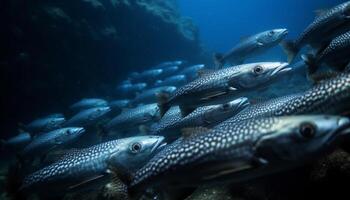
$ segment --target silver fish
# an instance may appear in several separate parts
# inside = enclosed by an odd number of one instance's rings
[[[131,101],[127,99],[122,99],[120,100],[116,100],[109,102],[109,107],[110,107],[112,111],[119,113],[123,110],[122,109],[129,107],[131,103]]]
[[[130,173],[134,172],[146,162],[165,144],[163,143],[164,137],[160,136],[139,136],[110,141],[92,146],[87,148],[74,150],[66,155],[56,162],[25,177],[21,189],[23,191],[32,191],[39,190],[39,192],[54,190],[62,192],[84,187],[94,182],[101,184],[106,183],[110,174],[109,168],[116,168],[121,173]]]
[[[176,90],[176,87],[172,86],[161,86],[163,87],[158,87],[146,90],[136,96],[135,99],[132,100],[131,104],[134,105],[143,104],[147,104],[156,103],[157,100],[156,97],[158,93],[164,93],[169,94]]]
[[[131,129],[139,128],[139,126],[143,125],[147,125],[158,120],[159,118],[159,110],[157,106],[157,104],[149,104],[147,105],[140,106],[128,110],[124,110],[121,114],[115,117],[109,122],[105,125],[105,131],[108,132],[116,130],[117,131],[126,131]]]
[[[165,67],[174,66],[179,66],[184,64],[185,62],[186,61],[178,60],[176,61],[169,61],[161,63],[152,68],[153,69],[161,69]]]
[[[75,111],[78,111],[91,108],[100,107],[108,106],[108,102],[107,101],[103,99],[93,98],[84,98],[70,106],[71,109]]]
[[[158,77],[163,73],[163,69],[152,69],[144,71],[140,73],[139,73],[133,77],[132,77],[131,81],[134,82],[141,82],[139,81],[147,82],[151,82],[157,80]]]
[[[163,120],[155,128],[152,133],[159,135],[165,135],[168,140],[179,138],[179,134],[183,129],[197,127],[213,127],[223,121],[233,116],[238,113],[249,105],[248,98],[242,97],[229,102],[222,105],[217,105],[201,107],[198,108],[184,118],[178,118],[175,120],[177,116],[181,116],[180,112],[171,118],[167,120]]]
[[[141,169],[137,171],[131,184],[132,189],[136,191],[147,187],[164,185],[181,186],[196,185],[215,182],[240,182],[279,171],[287,170],[313,160],[322,154],[326,150],[333,146],[337,141],[349,134],[350,122],[348,118],[336,116],[318,115],[304,116],[299,116],[259,118],[233,123],[227,126],[213,129],[204,134],[197,134],[187,138],[182,138],[173,145],[170,144],[171,148],[166,148],[155,156],[145,165]]]
[[[21,152],[21,156],[31,156],[43,154],[48,152],[48,151],[62,147],[77,140],[85,131],[85,129],[84,128],[76,127],[66,127],[68,128],[63,128],[39,135],[32,139],[32,141],[27,145],[24,148]]]
[[[98,107],[96,108],[92,108],[85,110],[81,111],[75,115],[64,124],[65,127],[86,127],[94,125],[99,121],[105,117],[111,110],[109,107]]]
[[[60,118],[62,117],[56,118],[47,117],[43,118],[37,119],[33,121],[26,125],[24,125],[24,129],[29,132],[31,133],[35,133],[46,132],[60,128],[64,123],[66,121],[65,118]]]
[[[285,37],[288,33],[288,29],[275,29],[262,32],[247,38],[243,40],[227,53],[225,54],[215,54],[214,57],[217,68],[222,68],[224,64],[242,64],[245,59],[253,57],[266,51],[279,44]]]
[[[202,70],[206,67],[205,66],[204,64],[199,64],[191,66],[184,68],[181,72],[180,70],[179,74],[182,74],[186,76],[187,80],[187,81],[191,81],[197,78],[198,76],[198,71]]]
[[[203,76],[179,88],[169,96],[170,95],[158,94],[158,102],[161,114],[161,116],[172,106],[178,105],[181,110],[182,116],[185,116],[194,110],[195,108],[210,105],[221,104],[241,96],[246,96],[250,92],[259,88],[265,87],[278,77],[291,70],[287,63],[273,62],[266,62],[262,63],[256,63],[240,65],[218,70]]]
[[[148,87],[147,83],[139,83],[135,84],[128,83],[124,84],[123,84],[117,87],[117,91],[118,95],[127,96],[133,96],[138,92],[140,92],[146,88]]]
[[[26,132],[22,132],[17,135],[6,140],[1,140],[2,147],[3,146],[17,149],[20,148],[21,148],[26,145],[30,142],[32,138],[30,134]]]
[[[288,61],[291,62],[293,61],[296,55],[302,47],[309,44],[314,48],[318,49],[327,43],[336,36],[344,32],[343,26],[348,27],[344,29],[349,29],[350,15],[350,1],[346,1],[348,2],[343,3],[332,8],[324,12],[313,21],[303,32],[295,41],[285,41],[281,43],[285,50],[288,56]]]
[[[155,86],[163,86],[170,85],[178,87],[183,85],[187,83],[187,79],[185,75],[174,75],[176,76],[172,76],[167,78],[162,81],[157,81],[155,84]]]

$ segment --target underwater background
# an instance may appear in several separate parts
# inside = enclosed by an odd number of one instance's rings
[[[163,62],[179,60],[184,61],[188,65],[203,64],[211,70],[215,65],[213,58],[214,53],[225,53],[244,38],[266,30],[277,28],[288,28],[287,38],[296,38],[315,17],[314,11],[328,8],[344,2],[340,0],[314,0],[310,1],[296,0],[246,0],[242,1],[228,0],[78,0],[74,1],[62,0],[34,0],[30,1],[12,0],[1,0],[0,5],[0,20],[1,24],[0,39],[1,50],[0,59],[1,101],[0,106],[1,138],[8,138],[15,135],[29,122],[52,113],[63,113],[69,116],[74,114],[69,108],[73,103],[85,98],[102,98],[108,101],[123,97],[117,89],[132,73],[147,70]],[[302,197],[327,199],[334,197],[332,192],[337,192],[345,196],[348,183],[341,184],[341,181],[349,181],[346,176],[340,181],[338,171],[328,176],[310,174],[308,170],[298,169],[282,176],[278,174],[270,177],[272,184],[267,190],[279,189],[289,195],[290,199]],[[267,52],[247,60],[246,63],[266,61],[287,62],[287,57],[281,47],[277,46]],[[4,193],[8,160],[14,160],[17,154],[6,148],[1,148],[0,193]],[[329,159],[334,159],[336,164],[342,165],[341,176],[350,173],[349,163],[339,162],[348,154],[342,151]],[[251,192],[255,194],[246,199],[271,199],[254,186],[246,191],[231,191],[243,194]],[[300,91],[307,86],[293,83],[291,90]],[[309,184],[309,176],[321,177],[316,181]],[[274,194],[272,199],[285,199],[284,195]],[[295,194],[291,188],[302,185]],[[258,184],[266,185],[264,181],[257,180]],[[314,192],[328,190],[319,195]],[[263,95],[255,99],[267,99]],[[334,182],[340,182],[333,189]],[[290,91],[280,91],[281,95]],[[278,183],[285,184],[281,189]],[[284,86],[276,84],[280,88]]]

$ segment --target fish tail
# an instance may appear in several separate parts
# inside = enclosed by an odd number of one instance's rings
[[[280,44],[282,47],[288,58],[288,62],[291,63],[295,58],[299,50],[296,46],[294,42],[292,41],[282,41]]]
[[[166,112],[170,109],[169,98],[169,94],[165,93],[158,93],[157,95],[157,99],[158,105],[160,112],[160,116],[163,117]]]
[[[213,58],[214,58],[214,62],[216,67],[216,69],[220,69],[222,68],[224,64],[223,57],[224,57],[223,54],[219,53],[214,53]]]

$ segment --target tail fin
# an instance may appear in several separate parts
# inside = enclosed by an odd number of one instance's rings
[[[308,74],[311,75],[309,74],[314,74],[317,69],[317,65],[315,57],[311,54],[306,54],[301,56],[303,60],[307,66],[308,70]]]
[[[296,48],[295,43],[292,41],[282,41],[280,44],[282,47],[285,53],[286,53],[288,58],[288,62],[291,63],[295,58],[299,50],[300,49]]]
[[[224,64],[223,57],[224,57],[223,54],[219,53],[214,53],[214,61],[216,68],[216,69],[220,69],[222,68]]]
[[[165,93],[158,93],[157,96],[158,105],[160,112],[160,116],[163,117],[166,112],[170,109],[169,100],[169,94]]]

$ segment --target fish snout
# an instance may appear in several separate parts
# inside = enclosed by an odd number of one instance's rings
[[[274,76],[289,72],[289,71],[293,70],[292,69],[289,65],[288,63],[282,63],[276,68],[274,68],[276,69],[272,71],[271,76]]]
[[[156,141],[155,141],[151,150],[152,153],[159,149],[160,149],[166,145],[165,141],[164,143],[165,137],[161,136],[151,136],[151,137],[156,139]]]

